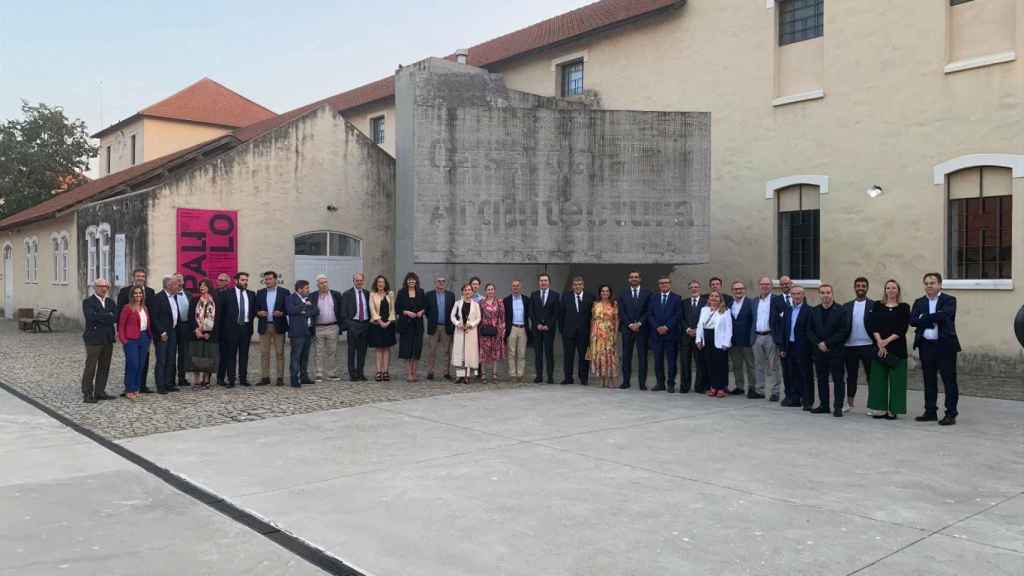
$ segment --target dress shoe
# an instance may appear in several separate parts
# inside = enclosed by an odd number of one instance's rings
[[[166,389],[169,392],[175,392],[181,390],[175,385],[169,385],[171,386],[167,386]]]
[[[764,399],[766,395],[752,391],[748,391],[747,394],[747,398],[750,399]]]
[[[554,384],[554,382],[553,378],[548,378],[546,381],[547,384],[552,385]]]
[[[562,385],[566,385],[575,383],[571,380],[565,379],[559,383]]]
[[[432,372],[428,372],[426,379],[429,381],[433,381],[434,379],[434,375]]]
[[[177,386],[182,387],[187,387],[193,385],[187,379],[183,379],[178,382]]]
[[[299,382],[302,384],[312,384],[314,383],[313,380],[306,378],[307,379],[303,379]]]
[[[97,403],[97,399],[94,396],[90,395],[85,395],[83,398],[83,402],[86,403],[93,403],[93,404]]]
[[[225,384],[225,388],[231,389],[235,388],[236,384],[233,382],[227,382],[229,383]]]
[[[149,394],[153,392],[153,390],[148,388],[149,387],[141,387],[139,391],[141,393],[145,394]]]
[[[667,393],[671,394],[675,393],[675,388],[673,387],[667,387],[666,390]]]
[[[284,386],[285,384],[283,378],[278,378],[275,383],[276,386]]]
[[[829,408],[828,408],[824,406],[818,406],[818,407],[811,409],[810,412],[814,414],[827,414],[830,412]]]
[[[844,414],[842,409],[838,409],[833,411],[833,416],[836,417],[843,417]]]
[[[536,384],[538,384],[542,383],[543,379],[542,378],[538,376],[539,377],[534,378],[533,382]]]
[[[452,376],[449,372],[444,375],[444,379],[450,381],[452,380]]]
[[[648,388],[645,383],[640,383],[638,386],[639,390],[643,391],[647,391],[648,389]]]
[[[663,384],[659,384],[657,385],[650,390],[654,391],[665,391],[666,389],[665,385]]]
[[[270,383],[270,379],[268,378],[261,378],[257,383],[258,386],[262,386],[269,385]]]
[[[222,387],[226,387],[227,385],[227,383],[223,380],[217,380],[217,385]]]
[[[121,397],[127,397],[127,391],[123,391],[118,395]]]
[[[622,383],[624,384],[620,384],[618,388],[621,389],[627,389],[631,388],[631,385],[628,383]]]
[[[682,394],[686,394],[690,392],[690,389],[688,388],[680,388],[678,391],[678,393]]]
[[[772,402],[778,402],[779,400],[779,395],[777,394],[773,394],[769,397],[769,401]]]
[[[168,390],[166,389],[159,389],[158,387],[157,392],[157,393],[161,395],[164,395],[168,394]]]
[[[100,401],[113,400],[117,398],[114,396],[109,395],[105,393],[102,393],[95,396],[96,400],[102,400]]]
[[[872,415],[873,420],[874,419],[885,419],[888,415],[884,413],[881,413]]]
[[[728,393],[731,395],[740,395],[746,393],[745,389],[736,387],[738,388],[735,388]]]
[[[947,414],[939,422],[939,426],[948,426],[956,424],[956,416],[951,416]]]
[[[811,405],[802,405],[803,412],[804,411],[812,412],[813,408]]]
[[[251,387],[251,383],[250,383],[247,381],[243,381],[239,383],[242,386],[247,387]]]
[[[894,414],[888,414],[888,413],[883,416],[885,420],[896,420],[899,418]]]
[[[925,413],[915,418],[915,421],[920,422],[929,422],[938,420],[937,415],[933,413]]]

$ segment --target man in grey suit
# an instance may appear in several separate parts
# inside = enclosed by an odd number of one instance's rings
[[[348,373],[351,381],[367,381],[363,373],[365,364],[370,313],[369,306],[369,292],[364,289],[365,277],[362,273],[355,273],[353,277],[353,287],[347,290],[342,294],[341,307],[341,322],[344,322],[342,329],[348,332],[347,349]]]
[[[754,391],[755,397],[762,397],[770,393],[769,401],[778,402],[782,383],[781,361],[776,343],[781,341],[781,320],[787,306],[781,295],[772,294],[772,279],[763,275],[758,282],[759,295],[752,300],[753,324],[753,346],[755,379],[753,387],[747,392]],[[771,391],[765,392],[769,379],[771,383]]]
[[[740,281],[734,281],[731,287],[733,295],[733,300],[729,307],[733,323],[732,346],[729,350],[729,360],[733,367],[735,387],[729,394],[737,395],[745,393],[751,398],[763,398],[763,394],[756,393],[753,344],[755,336],[753,306],[751,300],[747,298],[745,284]]]

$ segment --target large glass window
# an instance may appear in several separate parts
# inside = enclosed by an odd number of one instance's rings
[[[823,0],[781,0],[778,6],[779,24],[778,37],[780,46],[794,43],[818,37],[823,36]]]
[[[355,257],[360,256],[360,241],[353,237],[338,233],[330,232],[314,232],[295,237],[295,255],[302,256],[322,256]]]
[[[947,276],[952,279],[1012,279],[1011,229],[1012,219],[1011,169],[999,167],[975,167],[952,173],[947,178],[949,225]]]
[[[799,184],[776,191],[778,202],[778,251],[779,275],[786,275],[792,278],[807,280],[820,278],[820,215],[819,200],[820,190],[818,186]]]

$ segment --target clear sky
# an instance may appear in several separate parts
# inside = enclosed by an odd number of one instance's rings
[[[422,0],[266,1],[177,0],[170,2],[103,0],[96,2],[41,0],[0,0],[0,120],[19,116],[21,99],[63,106],[67,115],[85,120],[91,133],[118,121],[206,76],[279,113],[391,74],[398,64],[407,64],[431,56],[442,56],[591,2],[587,0]]]

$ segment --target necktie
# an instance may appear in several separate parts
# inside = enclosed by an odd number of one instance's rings
[[[176,313],[174,314],[173,323],[172,327],[176,327],[180,317],[181,313],[180,308],[178,304],[177,297],[173,297],[175,308]]]
[[[238,320],[239,324],[244,324],[246,318],[245,301],[244,292],[238,289],[238,303],[239,315]]]
[[[633,296],[634,300],[638,300],[638,290],[639,289],[635,288],[633,290]]]
[[[542,305],[546,307],[547,290],[542,290]]]
[[[576,310],[578,314],[580,311],[581,300],[581,296],[577,294],[576,299]]]
[[[662,296],[661,303],[663,307],[666,303],[667,299],[667,294],[663,293]]]
[[[361,290],[356,290],[357,300],[357,320],[362,321],[364,320],[364,312],[363,295]]]

